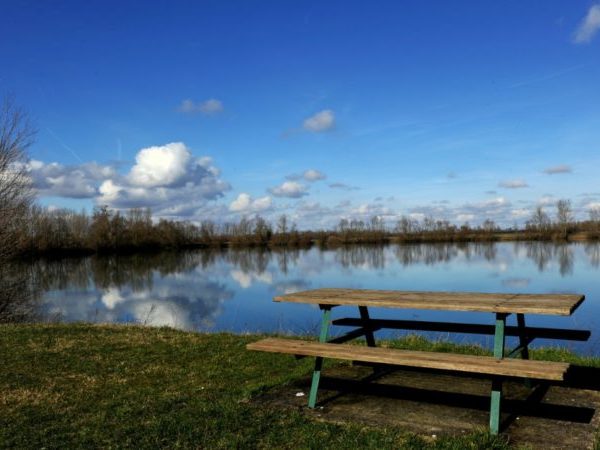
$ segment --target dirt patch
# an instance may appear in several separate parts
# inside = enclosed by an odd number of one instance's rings
[[[276,388],[253,400],[257,406],[297,410],[316,420],[338,423],[356,423],[377,427],[396,426],[427,437],[467,433],[488,428],[491,383],[489,379],[410,370],[376,370],[366,367],[338,366],[323,371],[318,407],[313,411],[306,407],[311,378],[299,379],[294,383]],[[571,381],[557,385],[538,384],[528,388],[522,381],[512,381],[504,383],[503,431],[514,445],[548,449],[593,449],[600,425],[600,370],[590,374],[588,369],[582,369],[589,381],[573,376]]]

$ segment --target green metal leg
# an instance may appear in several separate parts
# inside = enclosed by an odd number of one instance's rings
[[[494,355],[497,359],[501,359],[504,357],[505,341],[505,334],[506,320],[507,314],[497,313],[496,316],[495,330],[494,347]]]
[[[368,330],[368,322],[370,318],[369,316],[368,309],[366,306],[358,306],[361,318],[363,321],[363,327]],[[368,331],[365,335],[368,347],[375,347],[375,341],[374,334],[372,331]]]
[[[490,433],[495,435],[499,434],[500,426],[502,395],[502,380],[499,378],[495,378],[492,382],[490,413]],[[507,314],[497,313],[496,317],[494,345],[494,357],[501,360],[504,356],[505,342],[505,331]]]
[[[498,435],[500,428],[501,409],[502,393],[502,381],[499,379],[494,379],[492,382],[491,400],[490,415],[490,433],[494,435]]]
[[[529,359],[528,338],[526,334],[526,328],[524,314],[517,314],[517,321],[519,333],[519,343],[522,348],[521,351],[521,359]]]
[[[323,360],[323,357],[317,357],[315,361],[315,367],[313,373],[308,405],[309,408],[315,408],[317,398],[317,394],[320,378]],[[320,334],[319,338],[319,342],[326,342],[327,340],[328,332],[330,324],[331,312],[331,305],[324,305],[320,307],[323,311],[323,315]]]
[[[521,348],[521,358],[527,360],[529,359],[528,338],[526,331],[525,319],[524,314],[517,314],[517,322],[519,333],[519,345]],[[528,388],[532,388],[532,383],[530,379],[524,379],[524,385]]]

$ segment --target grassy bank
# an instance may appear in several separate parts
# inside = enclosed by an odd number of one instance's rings
[[[457,438],[445,438],[431,442],[394,428],[379,429],[313,422],[298,412],[273,411],[258,408],[248,401],[270,387],[308,375],[313,361],[245,351],[245,345],[258,337],[223,334],[201,334],[127,326],[55,325],[2,325],[0,332],[0,448],[69,448],[158,447],[213,448],[217,447],[352,448],[504,448],[504,443],[483,433]],[[409,338],[392,344],[404,348],[481,352],[479,348],[429,343],[421,339]],[[599,360],[586,360],[562,351],[547,350],[542,357],[549,359],[569,360],[581,364],[600,365]]]

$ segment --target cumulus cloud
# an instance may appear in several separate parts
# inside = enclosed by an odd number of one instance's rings
[[[247,193],[241,193],[235,200],[230,203],[229,209],[230,211],[240,213],[251,213],[263,211],[270,209],[272,205],[272,201],[271,197],[267,196],[254,199]]]
[[[150,187],[167,186],[172,185],[182,179],[186,174],[190,160],[193,157],[184,144],[179,142],[167,144],[163,146],[154,146],[140,150],[136,156],[136,163],[131,170],[129,177],[129,181],[133,186]]]
[[[513,189],[524,188],[528,187],[528,185],[524,180],[516,179],[514,180],[506,180],[499,183],[499,186],[504,188]]]
[[[309,169],[304,172],[303,177],[306,180],[310,182],[326,179],[326,175],[322,172],[318,170],[314,169]]]
[[[318,112],[305,119],[303,123],[303,127],[306,131],[313,132],[322,132],[330,130],[335,127],[335,116],[333,111],[329,109]]]
[[[590,7],[584,19],[580,23],[576,29],[573,36],[573,42],[579,44],[589,43],[600,29],[600,4],[595,4]]]
[[[195,102],[190,99],[186,99],[182,101],[178,108],[179,112],[187,114],[191,114],[200,113],[206,115],[214,115],[220,113],[224,111],[223,103],[220,100],[212,98],[201,102]]]
[[[115,167],[108,165],[101,165],[94,162],[86,163],[78,165],[63,165],[56,162],[46,163],[36,160],[31,160],[26,164],[25,168],[34,188],[39,195],[44,196],[57,196],[69,198],[94,198],[98,193],[98,182],[116,175]]]
[[[559,174],[572,173],[572,169],[570,166],[565,164],[549,167],[543,170],[543,173],[550,175]]]
[[[183,143],[169,143],[169,144],[141,149],[136,156],[136,163],[126,175],[113,177],[104,181],[100,186],[97,202],[114,208],[151,207],[157,215],[164,215],[174,211],[180,214],[185,211],[190,214],[196,209],[205,205],[207,201],[221,198],[230,188],[230,184],[220,179],[220,171],[212,164],[212,160],[207,157],[196,158]]]
[[[306,186],[302,184],[295,181],[286,181],[279,186],[269,189],[269,192],[275,196],[279,197],[298,198],[302,197],[308,194]]]

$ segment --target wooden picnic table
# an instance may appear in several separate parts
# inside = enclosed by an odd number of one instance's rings
[[[590,335],[589,331],[526,327],[525,314],[536,314],[570,316],[581,304],[586,296],[579,294],[520,294],[496,293],[405,291],[331,288],[321,288],[274,297],[275,302],[318,304],[323,313],[319,342],[271,338],[247,345],[248,349],[272,352],[289,353],[302,356],[316,356],[308,405],[315,408],[323,358],[327,357],[372,363],[483,374],[492,376],[490,414],[490,431],[495,434],[499,433],[502,392],[502,382],[505,377],[515,377],[551,381],[563,380],[570,364],[556,362],[529,360],[529,344],[537,337],[576,340],[587,340]],[[377,348],[373,332],[383,328],[489,334],[494,334],[494,357]],[[495,314],[494,325],[406,320],[376,319],[370,317],[368,307],[373,307],[449,311],[485,312]],[[338,306],[358,306],[360,318],[343,318],[331,321],[331,310]],[[328,340],[329,326],[333,325],[359,327],[343,335]],[[506,351],[506,335],[519,337],[519,345],[511,351]],[[344,342],[364,336],[368,346],[340,345]],[[517,326],[507,327],[506,320],[512,314],[516,314]],[[520,354],[521,359],[506,358]]]

